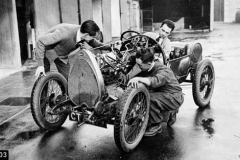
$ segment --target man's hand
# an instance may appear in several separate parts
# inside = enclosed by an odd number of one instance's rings
[[[139,84],[140,82],[141,84],[141,80],[140,79],[142,78],[139,77],[135,77],[133,78],[128,82],[127,86],[130,87],[134,88],[138,88]]]
[[[122,85],[126,86],[129,79],[128,75],[122,74],[122,72],[119,76],[118,82],[119,81]]]
[[[146,85],[147,86],[149,86],[151,83],[149,79],[147,78],[139,77],[135,77],[131,79],[130,80],[127,85],[128,86],[132,87],[133,88],[138,88],[139,84],[142,83]]]
[[[39,77],[42,72],[44,76],[46,76],[45,71],[45,70],[44,66],[40,66],[36,69],[35,76],[38,78]]]
[[[89,50],[93,48],[86,42],[83,42],[81,46],[82,49],[88,49]]]

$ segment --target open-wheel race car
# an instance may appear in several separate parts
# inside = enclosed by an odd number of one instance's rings
[[[211,61],[207,60],[202,60],[202,49],[200,44],[194,45],[190,50],[187,55],[167,61],[165,54],[160,45],[153,39],[147,36],[131,31],[123,33],[121,37],[121,44],[119,49],[114,48],[112,52],[102,54],[94,49],[87,50],[78,48],[69,55],[70,71],[67,81],[59,72],[49,72],[44,76],[40,76],[36,81],[33,87],[31,95],[31,109],[34,121],[40,128],[48,130],[55,130],[61,127],[68,116],[70,120],[79,122],[79,126],[84,123],[96,125],[96,126],[107,127],[107,124],[114,124],[114,136],[115,142],[118,148],[123,151],[128,152],[134,149],[140,142],[144,134],[148,121],[149,116],[150,100],[149,93],[147,87],[142,84],[137,88],[133,88],[127,87],[124,78],[128,72],[128,65],[126,65],[129,57],[135,54],[138,48],[154,48],[155,52],[160,54],[161,62],[165,65],[169,65],[174,72],[180,83],[186,81],[193,83],[193,96],[197,105],[201,107],[206,106],[210,101],[214,85],[214,70]],[[185,80],[190,72],[191,80]],[[127,38],[124,38],[126,35],[131,35]]]

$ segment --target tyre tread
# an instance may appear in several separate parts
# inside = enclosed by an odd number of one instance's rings
[[[51,126],[44,124],[44,123],[39,117],[41,113],[38,113],[38,108],[36,108],[38,101],[39,95],[40,97],[39,93],[43,86],[42,86],[45,81],[47,81],[52,78],[58,78],[58,79],[62,84],[64,86],[62,86],[65,90],[66,93],[67,91],[67,82],[66,80],[60,73],[56,72],[49,72],[45,74],[47,75],[43,77],[39,77],[35,82],[32,89],[31,96],[30,108],[31,110],[32,116],[35,122],[40,128],[40,129],[45,130],[55,130],[61,126],[63,124],[67,117],[67,115],[63,115],[59,121],[58,122],[61,120],[62,122],[57,125],[51,125]]]
[[[213,84],[212,88],[213,87],[210,92],[208,98],[209,99],[205,102],[202,102],[200,98],[199,92],[197,86],[198,88],[198,83],[200,83],[199,79],[201,75],[201,71],[208,65],[209,66],[212,68],[213,76],[215,76],[214,69],[212,63],[209,59],[204,59],[206,60],[202,60],[196,67],[194,71],[194,73],[192,83],[193,83],[192,86],[192,91],[193,97],[195,104],[199,106],[199,107],[203,107],[207,106],[210,102],[211,97],[213,93],[214,85],[214,81]],[[214,78],[215,80],[215,77]]]
[[[121,141],[120,137],[121,127],[120,129],[121,125],[121,118],[124,107],[119,107],[117,110],[116,117],[115,115],[114,131],[114,138],[117,146],[120,150],[124,151],[124,150],[121,145]],[[124,93],[123,95],[119,100],[117,104],[117,106],[124,106],[126,104],[128,97],[132,90],[131,88],[128,88]]]

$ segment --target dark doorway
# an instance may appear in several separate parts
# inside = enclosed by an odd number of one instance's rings
[[[29,42],[31,38],[31,25],[33,24],[31,21],[31,14],[32,14],[31,10],[32,4],[32,0],[16,0],[16,4],[17,16],[18,23],[19,37],[20,42],[21,60],[23,65],[27,59],[31,57],[31,50],[29,44]]]
[[[27,50],[27,38],[26,23],[25,10],[26,12],[25,1],[26,0],[16,0],[17,17],[18,23],[19,36],[20,44],[21,58],[22,64],[26,61],[28,57]]]

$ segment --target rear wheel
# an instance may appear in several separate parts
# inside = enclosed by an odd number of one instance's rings
[[[117,105],[118,107],[115,118],[114,131],[114,136],[115,142],[119,149],[123,151],[128,152],[132,150],[138,145],[142,138],[146,128],[149,116],[150,98],[149,93],[145,86],[144,85],[140,85],[138,89],[136,89],[128,88],[123,95],[119,100]]]
[[[215,81],[215,75],[213,65],[211,61],[207,59],[200,61],[196,66],[196,67],[193,73],[194,73],[192,77],[193,82],[192,91],[194,100],[196,104],[200,107],[204,107],[209,104],[213,93]]]
[[[46,76],[42,76],[38,78],[33,87],[31,95],[31,110],[33,118],[36,123],[40,128],[50,130],[54,130],[60,127],[65,121],[67,117],[67,113],[55,114],[50,113],[51,108],[56,104],[55,100],[56,100],[58,96],[65,95],[67,92],[67,82],[65,78],[59,73],[55,72],[49,72],[45,74],[47,75]]]

